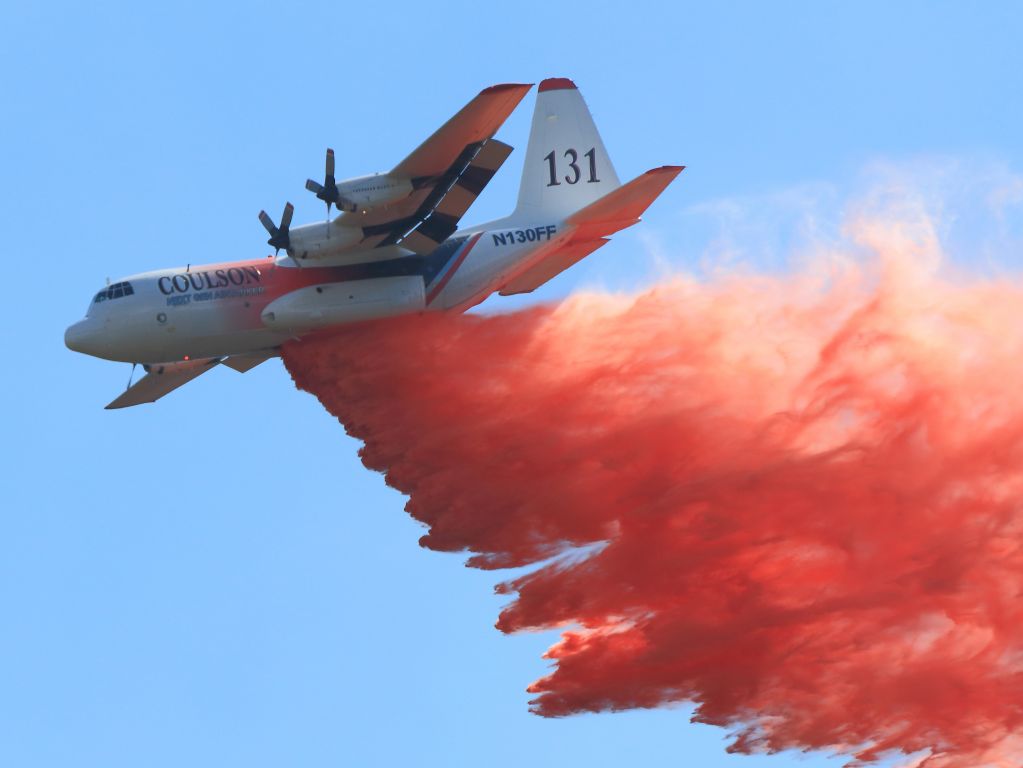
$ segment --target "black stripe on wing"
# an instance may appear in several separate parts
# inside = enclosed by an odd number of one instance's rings
[[[432,189],[413,215],[363,228],[363,239],[385,235],[374,247],[379,247],[396,244],[407,234],[423,222],[438,205],[483,146],[483,142],[476,142],[466,146],[447,170],[436,179]]]
[[[426,219],[400,241],[402,246],[417,253],[424,254],[429,253],[455,232],[462,217],[496,173],[513,150],[510,146],[496,140],[490,140],[478,152]]]

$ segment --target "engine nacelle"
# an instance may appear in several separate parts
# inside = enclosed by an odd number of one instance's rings
[[[290,231],[287,251],[292,258],[300,260],[318,260],[331,258],[359,246],[364,238],[363,230],[357,223],[342,225],[339,218],[331,222],[315,223],[293,228]],[[356,211],[365,212],[402,200],[412,194],[413,188],[410,179],[383,174],[341,181],[337,186],[342,198],[355,205]]]
[[[323,222],[305,225],[291,229],[288,253],[293,259],[322,259],[331,257],[355,247],[363,240],[362,228]]]
[[[419,311],[425,308],[425,291],[423,277],[415,275],[329,283],[302,288],[287,294],[270,303],[262,312],[261,319],[268,328],[284,331],[308,330],[334,325],[375,319]]]
[[[401,200],[409,196],[413,191],[411,180],[406,177],[393,177],[388,174],[377,174],[340,181],[337,185],[338,190],[342,197],[355,203],[358,211],[367,211],[377,207]]]

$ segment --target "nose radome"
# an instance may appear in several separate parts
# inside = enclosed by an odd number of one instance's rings
[[[97,340],[99,328],[97,323],[87,318],[68,327],[65,333],[65,344],[69,349],[86,354],[92,354]]]

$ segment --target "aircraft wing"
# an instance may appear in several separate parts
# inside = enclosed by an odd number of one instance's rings
[[[279,353],[275,350],[267,350],[249,354],[232,356],[225,358],[206,358],[145,366],[146,375],[106,406],[106,409],[116,409],[154,402],[221,363],[243,373]]]
[[[638,222],[647,208],[683,170],[684,166],[664,166],[649,171],[604,196],[570,216],[565,222],[574,228],[568,240],[501,287],[500,296],[531,292],[608,242],[608,236]]]
[[[360,212],[345,212],[335,220],[339,225],[363,228],[364,245],[371,246],[394,244],[424,221],[437,206],[457,179],[463,174],[532,86],[528,84],[504,84],[486,88],[393,169],[389,175],[410,178],[413,190],[409,196],[393,203],[373,208],[364,214]]]
[[[467,145],[482,142],[492,137],[530,89],[533,84],[502,84],[486,88],[391,171],[391,175],[409,177],[414,179],[440,175],[446,171]]]
[[[489,139],[460,175],[455,178],[453,184],[437,186],[434,193],[424,203],[420,212],[427,211],[414,230],[397,241],[400,245],[421,255],[425,255],[431,252],[457,230],[459,221],[496,173],[512,151],[512,147],[495,139]]]
[[[205,358],[201,359],[145,366],[147,374],[105,407],[107,409],[117,409],[155,401],[214,367],[220,362],[220,358]]]
[[[225,366],[229,367],[238,372],[244,373],[273,357],[279,356],[279,351],[275,348],[248,353],[230,356],[222,359],[221,361]]]

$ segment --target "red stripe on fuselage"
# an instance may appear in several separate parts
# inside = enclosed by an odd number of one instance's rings
[[[464,246],[454,262],[444,275],[430,291],[427,296],[426,301],[427,307],[442,292],[454,274],[459,268],[481,237],[483,233],[481,232],[472,237]]]

